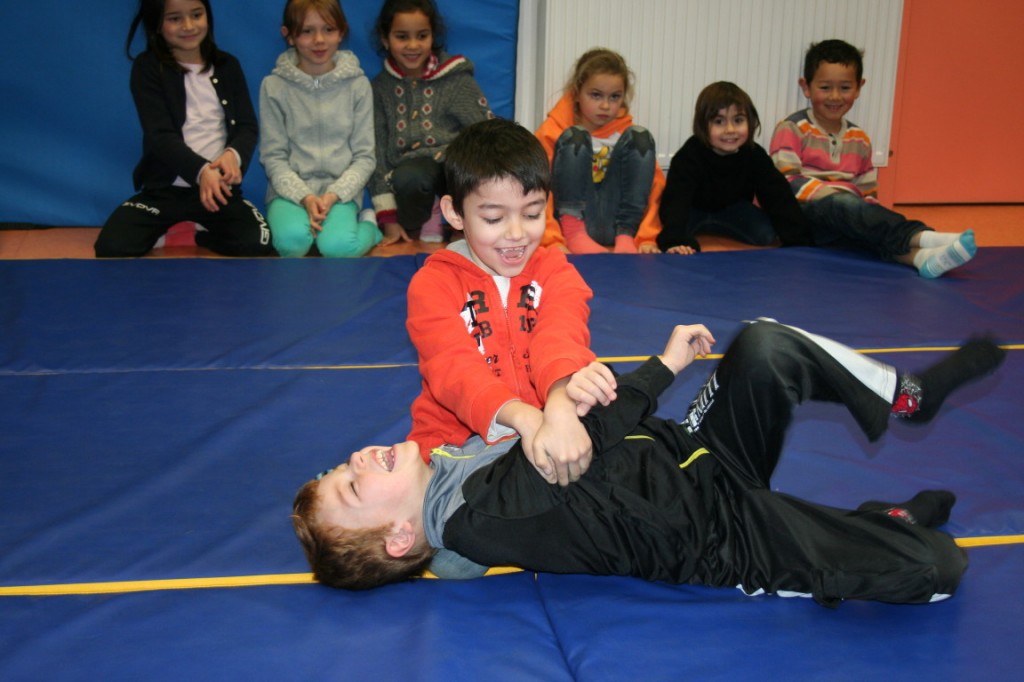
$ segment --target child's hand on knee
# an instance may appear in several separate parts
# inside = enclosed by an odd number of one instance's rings
[[[230,186],[224,181],[220,171],[212,164],[208,164],[200,173],[199,191],[201,204],[210,212],[218,212],[221,205],[227,205],[229,198],[232,194]]]
[[[409,242],[411,239],[403,228],[397,223],[384,223],[382,227],[383,233],[383,238],[380,245],[385,246],[401,242]]]
[[[340,197],[333,192],[327,190],[320,198],[321,206],[325,214],[329,212],[332,207],[340,201]]]
[[[311,229],[314,235],[322,230],[322,224],[327,212],[320,197],[310,194],[303,199],[303,205],[306,210]]]
[[[220,171],[224,183],[230,186],[236,186],[241,184],[243,176],[237,155],[232,150],[227,149],[217,159],[210,163],[210,167]]]

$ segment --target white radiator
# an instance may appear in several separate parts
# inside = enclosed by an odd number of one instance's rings
[[[752,97],[763,126],[757,141],[767,149],[776,122],[807,104],[798,86],[805,52],[811,42],[837,37],[865,50],[865,87],[848,117],[872,136],[875,165],[887,166],[903,2],[894,0],[521,0],[517,68],[516,119],[533,131],[560,96],[576,58],[591,47],[603,46],[620,52],[635,75],[635,95],[631,109],[635,122],[650,129],[657,143],[659,161],[665,168],[678,147],[691,135],[694,103],[702,87],[717,80],[734,81]]]

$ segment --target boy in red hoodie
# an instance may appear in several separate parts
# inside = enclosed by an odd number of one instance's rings
[[[488,445],[519,433],[528,457],[550,482],[565,485],[578,479],[590,464],[591,442],[576,413],[576,402],[565,391],[570,376],[593,361],[588,328],[590,289],[560,250],[541,247],[551,174],[543,148],[529,131],[510,121],[493,119],[470,126],[450,145],[446,161],[448,191],[439,204],[448,223],[465,237],[429,257],[411,281],[408,291],[407,331],[418,352],[423,389],[411,407],[413,424],[409,438],[419,444],[425,462],[433,448],[443,444],[464,445],[473,435]]]

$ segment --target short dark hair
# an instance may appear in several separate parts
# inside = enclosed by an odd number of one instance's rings
[[[857,83],[861,82],[863,75],[863,51],[842,40],[836,39],[831,39],[811,44],[805,56],[803,73],[806,83],[811,83],[818,68],[822,62],[855,67]]]
[[[749,95],[735,84],[724,81],[719,81],[706,86],[699,94],[696,102],[693,121],[693,134],[708,147],[712,147],[708,132],[710,122],[717,116],[719,111],[734,105],[748,118],[748,138],[744,146],[751,146],[755,144],[754,139],[760,130],[760,122],[758,113]]]
[[[529,131],[517,123],[505,119],[495,118],[473,124],[464,129],[448,147],[445,165],[447,188],[456,212],[461,215],[465,198],[482,184],[488,181],[507,178],[515,179],[521,186],[524,194],[538,190],[548,193],[550,189],[550,166],[544,149],[537,138]]]
[[[316,514],[319,507],[318,480],[310,480],[300,488],[293,503],[292,522],[316,581],[329,586],[352,590],[364,590],[411,579],[422,575],[436,551],[425,542],[415,547],[403,557],[392,557],[386,552],[385,543],[390,527],[386,526],[364,529],[350,529],[326,526],[317,520]]]
[[[428,18],[432,35],[432,44],[431,51],[436,55],[445,50],[445,42],[446,30],[444,21],[435,3],[431,0],[385,0],[382,6],[374,26],[374,33],[372,43],[380,55],[387,57],[387,50],[382,43],[389,34],[396,14],[402,13],[421,12]]]

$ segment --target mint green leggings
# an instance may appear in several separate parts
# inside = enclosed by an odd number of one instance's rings
[[[358,209],[355,202],[337,203],[330,210],[323,224],[323,229],[314,237],[305,208],[286,199],[279,197],[272,200],[267,207],[266,216],[271,229],[273,245],[281,257],[301,257],[307,254],[315,241],[322,257],[360,257],[382,240],[382,235],[376,224],[367,221],[357,222]]]

